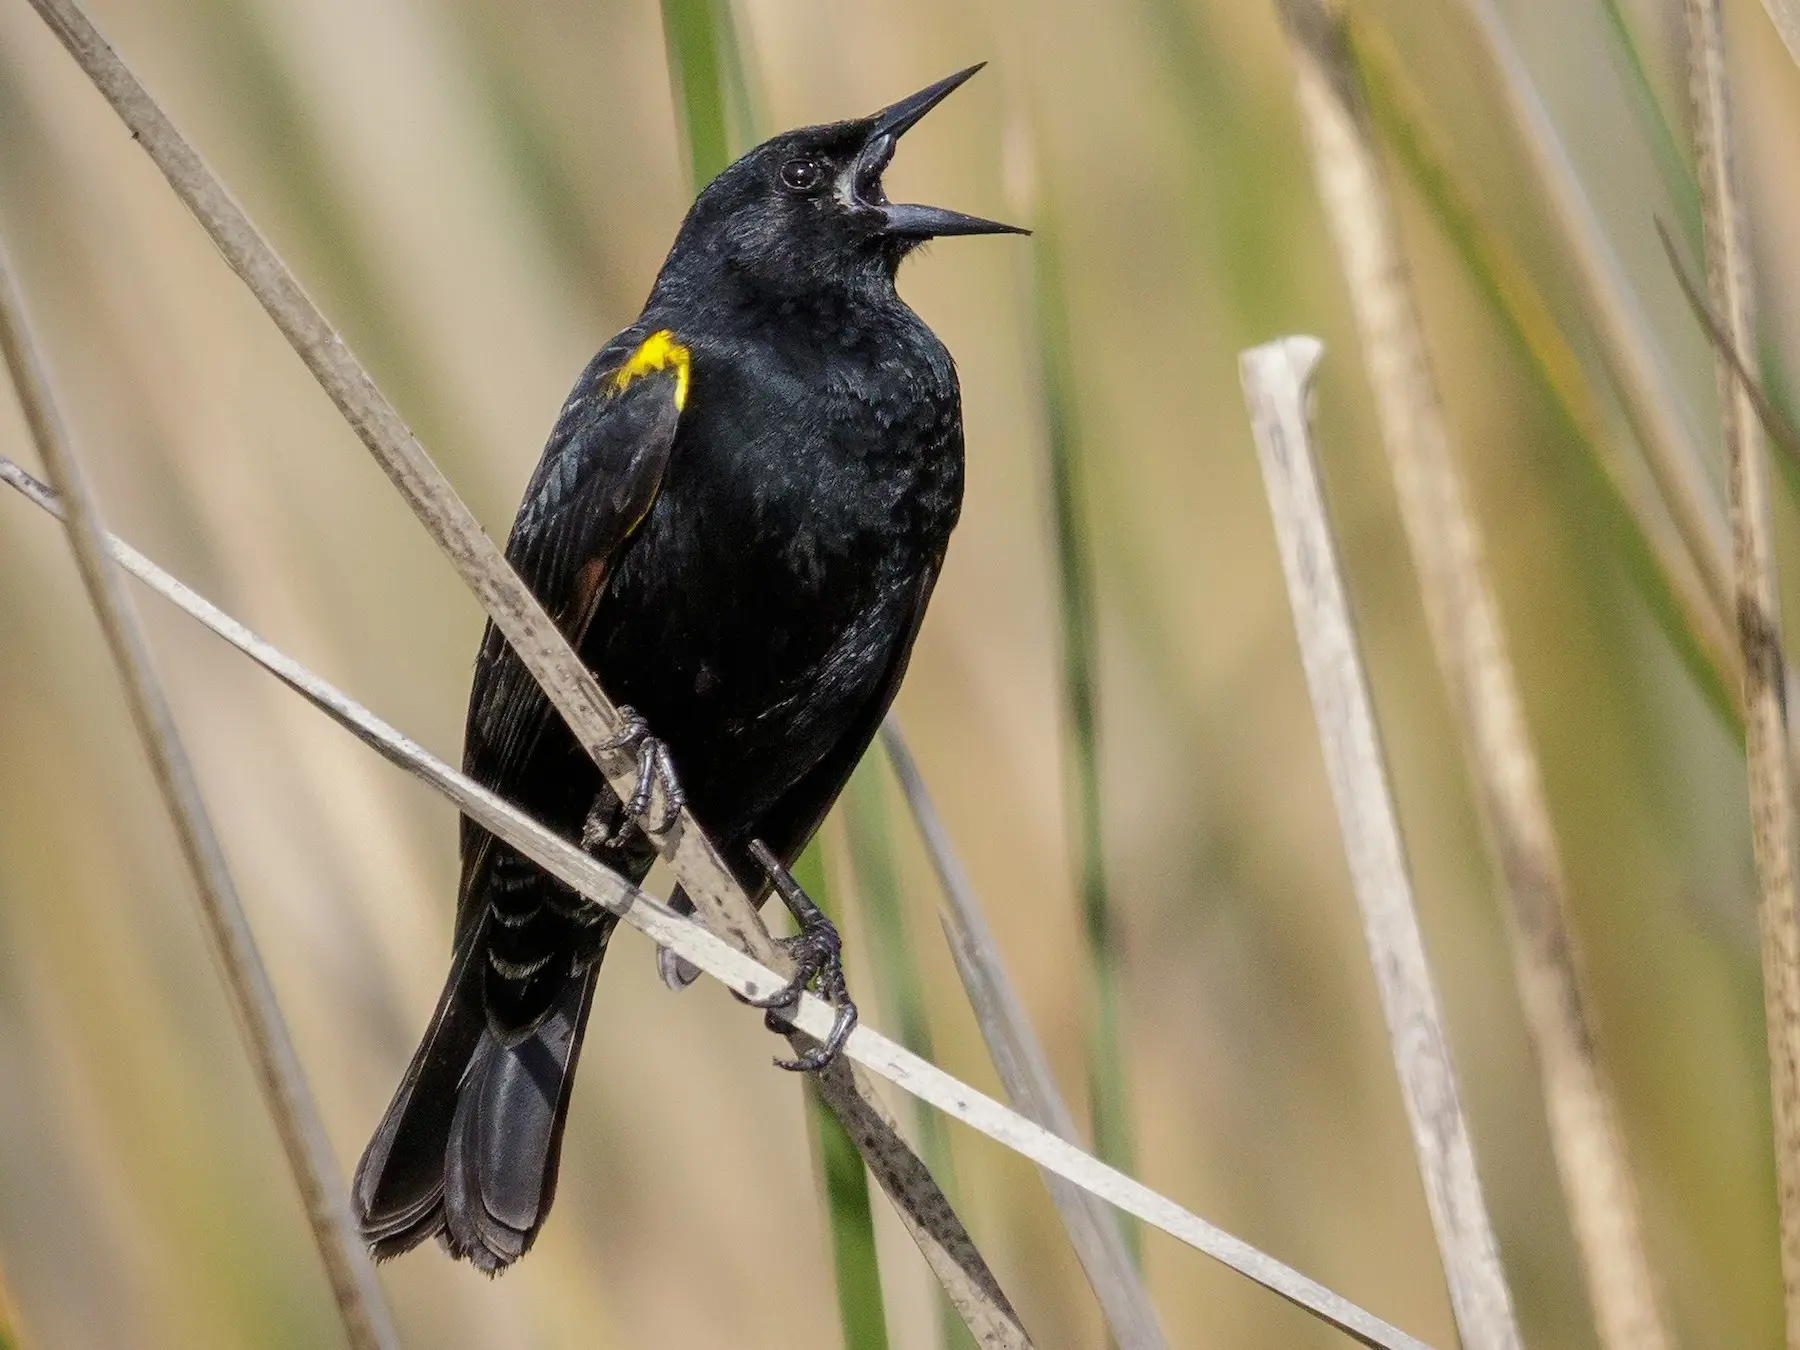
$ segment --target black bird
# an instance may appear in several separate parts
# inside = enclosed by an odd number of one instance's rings
[[[958,380],[950,354],[894,289],[899,262],[933,236],[1024,232],[936,207],[889,203],[881,183],[899,137],[980,67],[969,68],[867,118],[788,132],[754,149],[713,179],[693,203],[640,317],[593,358],[564,406],[513,525],[506,554],[613,698],[632,708],[643,778],[632,802],[621,804],[491,623],[476,663],[465,738],[464,771],[637,881],[656,854],[642,827],[657,783],[665,803],[682,796],[753,897],[807,844],[867,747],[897,690],[961,506],[964,450]],[[559,882],[465,818],[452,970],[431,1024],[357,1170],[352,1197],[375,1256],[391,1257],[436,1234],[453,1256],[495,1273],[530,1249],[552,1201],[572,1079],[612,919],[594,922]],[[812,965],[834,954],[835,936],[813,932]]]

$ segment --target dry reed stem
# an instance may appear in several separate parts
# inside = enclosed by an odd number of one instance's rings
[[[1296,63],[1297,94],[1325,214],[1343,266],[1435,650],[1462,733],[1484,828],[1507,894],[1516,982],[1536,1050],[1552,1143],[1603,1345],[1610,1350],[1664,1350],[1670,1343],[1643,1243],[1641,1218],[1616,1111],[1593,1038],[1549,810],[1473,518],[1468,510],[1428,360],[1382,169],[1348,58],[1340,19],[1319,0],[1283,0],[1282,9]]]
[[[753,998],[778,988],[786,978],[689,919],[676,914],[498,796],[436,758],[352,699],[272,646],[117,537],[106,537],[111,556],[126,570],[250,658],[390,761],[446,796],[458,809],[583,895],[740,994]],[[1363,1343],[1393,1350],[1429,1350],[1421,1342],[1221,1230],[923,1060],[861,1023],[846,1043],[845,1052],[907,1091],[999,1143],[1245,1275]],[[0,456],[0,479],[54,516],[62,506],[51,491],[14,463]],[[816,1039],[829,1033],[836,1010],[808,992],[794,1013],[794,1024]]]
[[[1759,917],[1771,1083],[1787,1346],[1800,1348],[1800,913],[1796,913],[1794,779],[1789,760],[1784,668],[1764,446],[1753,396],[1726,350],[1716,360],[1728,483],[1739,638],[1743,652],[1751,834],[1761,886]],[[1722,17],[1717,0],[1690,0],[1685,4],[1695,145],[1705,239],[1709,300],[1732,353],[1750,351],[1754,340],[1753,294],[1745,216],[1734,178],[1731,112]]]
[[[1676,566],[1664,538],[1665,530],[1614,454],[1601,453],[1602,464],[1645,533],[1702,654],[1729,679],[1734,714],[1741,719],[1742,672],[1738,650],[1729,535],[1701,461],[1701,452],[1668,392],[1675,387],[1645,315],[1507,29],[1487,0],[1468,0],[1478,36],[1486,47],[1516,134],[1530,156],[1549,199],[1552,223],[1581,286],[1583,305],[1599,336],[1602,359],[1657,487],[1657,497],[1683,543],[1687,566]],[[1359,52],[1384,64],[1383,74],[1396,69],[1380,27],[1359,10],[1354,19]],[[1592,439],[1593,420],[1568,398],[1567,371],[1553,379],[1550,365],[1544,371],[1571,415]],[[1800,735],[1790,728],[1788,754],[1800,774]],[[1764,0],[1782,4],[1792,15],[1798,0]],[[1533,316],[1528,305],[1519,318],[1528,324]],[[1800,685],[1790,677],[1791,692],[1800,698]]]
[[[1728,530],[1693,434],[1669,395],[1675,384],[1644,312],[1511,36],[1492,0],[1462,0],[1492,69],[1503,105],[1529,163],[1596,336],[1602,361],[1670,512],[1721,614],[1732,613]]]
[[[0,248],[0,345],[35,445],[63,502],[74,557],[117,666],[126,698],[194,880],[201,915],[249,1057],[298,1190],[350,1345],[358,1350],[397,1350],[398,1343],[371,1263],[345,1202],[343,1184],[322,1124],[154,664],[138,616],[111,560],[97,505],[58,408],[10,264]]]
[[[635,759],[626,749],[605,750],[623,726],[618,712],[373,381],[229,194],[72,0],[30,0],[110,103],[369,449],[623,800],[635,785]],[[814,1076],[819,1092],[841,1121],[980,1345],[1021,1350],[1031,1342],[1010,1304],[929,1171],[902,1139],[871,1086],[840,1062]],[[657,842],[708,926],[769,966],[789,970],[792,961],[771,939],[760,918],[690,814],[685,813]]]
[[[1430,971],[1374,712],[1309,435],[1307,398],[1323,346],[1311,337],[1289,337],[1241,353],[1241,375],[1329,779],[1453,1309],[1464,1350],[1517,1350],[1522,1341],[1481,1188],[1459,1096],[1440,1004]]]
[[[1464,179],[1432,131],[1422,97],[1386,31],[1359,11],[1346,14],[1347,35],[1370,100],[1372,117],[1398,159],[1409,168],[1451,238],[1461,240],[1475,275],[1488,287],[1496,306],[1509,321],[1542,377],[1635,524],[1700,655],[1735,699],[1740,692],[1739,653],[1728,610],[1720,605],[1718,577],[1703,576],[1682,533],[1674,524],[1658,481],[1610,428],[1579,358],[1529,268],[1472,197]]]
[[[997,1073],[1015,1110],[1071,1143],[1080,1142],[1075,1118],[1057,1087],[1047,1057],[1007,976],[1003,959],[896,718],[890,715],[881,727],[883,745],[935,871],[945,902],[940,918],[955,964]],[[1160,1350],[1168,1344],[1116,1218],[1091,1193],[1047,1171],[1044,1180],[1096,1297],[1117,1350]]]
[[[1800,0],[1762,0],[1764,9],[1793,60],[1800,65]]]

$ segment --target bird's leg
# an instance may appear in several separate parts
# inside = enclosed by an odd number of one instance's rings
[[[784,1034],[790,1028],[780,1013],[794,1006],[801,994],[816,978],[819,994],[837,1008],[837,1017],[825,1043],[794,1060],[776,1059],[776,1066],[793,1071],[817,1071],[835,1060],[858,1021],[858,1011],[847,990],[841,962],[841,940],[835,926],[792,876],[788,869],[761,840],[751,840],[749,850],[798,924],[799,932],[793,937],[776,940],[796,961],[794,972],[787,984],[770,995],[743,1001],[768,1010],[765,1021],[770,1029]]]
[[[580,845],[585,852],[617,870],[626,871],[630,865],[628,850],[634,842],[626,809],[610,787],[603,787],[595,796],[581,827]],[[678,991],[692,983],[701,972],[674,952],[658,945],[656,952],[658,972],[670,989]],[[610,936],[612,918],[590,902],[583,905],[585,912],[577,915],[585,922],[605,922],[607,931],[599,934],[592,959],[597,960]],[[691,918],[696,909],[678,886],[669,904],[675,912]],[[582,959],[582,934],[578,934],[577,961]]]
[[[602,751],[631,750],[637,757],[638,775],[634,792],[626,805],[629,815],[653,834],[661,833],[675,823],[685,806],[685,796],[676,777],[669,748],[665,742],[651,734],[647,721],[630,706],[621,704],[618,708],[625,724],[619,734],[598,748]],[[653,825],[648,818],[655,786],[662,788],[663,812]]]

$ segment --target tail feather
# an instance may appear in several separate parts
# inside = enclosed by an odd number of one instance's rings
[[[378,1260],[400,1255],[441,1229],[445,1153],[466,1068],[486,1034],[486,1014],[481,1002],[480,967],[481,934],[477,932],[465,941],[457,955],[432,1022],[357,1167],[352,1186],[352,1199],[362,1232]]]
[[[495,1274],[528,1250],[547,1215],[554,1195],[564,1121],[599,962],[565,980],[548,1014],[532,1032],[512,1044],[504,1044],[490,1029],[483,999],[484,936],[477,930],[462,946],[433,1021],[357,1168],[351,1194],[362,1232],[378,1261],[398,1255],[436,1234],[452,1254]]]
[[[573,1080],[597,972],[593,969],[566,982],[550,1013],[531,1035],[515,1045],[504,1045],[488,1033],[476,1053],[457,1107],[445,1163],[445,1246],[455,1256],[466,1259],[485,1271],[495,1274],[528,1251],[551,1207],[558,1175],[561,1143]]]

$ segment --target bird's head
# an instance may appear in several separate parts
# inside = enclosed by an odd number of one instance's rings
[[[768,140],[733,163],[704,188],[691,209],[670,258],[670,267],[699,265],[715,279],[723,273],[763,290],[799,293],[868,276],[891,278],[904,254],[928,239],[947,235],[1026,234],[1027,230],[937,207],[889,202],[881,181],[902,135],[982,67],[976,64],[864,118],[791,131]]]

